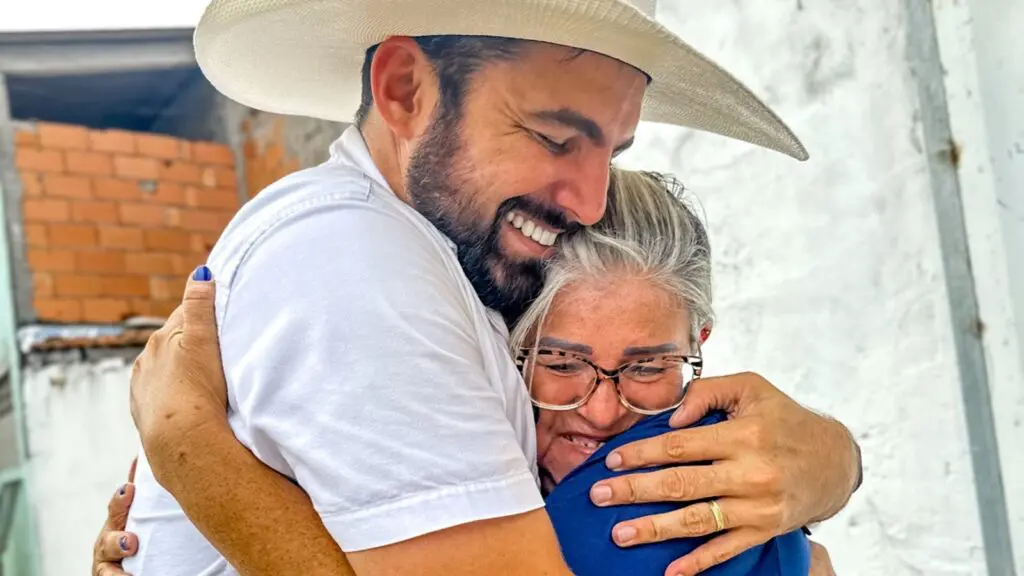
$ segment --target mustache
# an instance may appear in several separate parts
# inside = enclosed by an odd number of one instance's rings
[[[551,228],[561,230],[565,233],[572,233],[582,229],[582,225],[569,220],[563,211],[552,208],[525,196],[521,196],[508,199],[499,206],[496,216],[495,224],[500,224],[510,211],[514,210],[530,217],[532,220],[546,224]]]

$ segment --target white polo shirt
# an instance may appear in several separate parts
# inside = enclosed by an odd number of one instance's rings
[[[328,530],[346,552],[380,547],[464,523],[528,512],[543,507],[537,479],[534,424],[528,396],[507,350],[507,328],[498,314],[484,307],[457,262],[454,245],[421,215],[397,198],[373,163],[359,131],[351,127],[331,146],[331,159],[321,166],[292,174],[263,191],[240,211],[214,248],[209,263],[217,283],[217,315],[221,348],[228,384],[231,426],[239,440],[267,465],[295,480],[308,494]],[[124,564],[127,572],[140,576],[236,574],[190,523],[172,497],[155,482],[147,462],[140,456],[136,494],[127,529],[140,535],[140,552]]]

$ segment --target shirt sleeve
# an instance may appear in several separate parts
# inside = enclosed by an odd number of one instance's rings
[[[523,513],[544,506],[531,469],[505,411],[505,399],[485,373],[480,343],[465,290],[427,231],[368,202],[331,203],[307,208],[279,223],[253,247],[232,278],[221,321],[221,344],[236,434],[268,465],[293,478],[310,496],[327,529],[346,552],[379,547],[468,522]]]

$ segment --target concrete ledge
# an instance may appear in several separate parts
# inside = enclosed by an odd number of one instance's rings
[[[23,75],[83,74],[196,66],[191,29],[175,30],[86,32],[80,33],[22,33],[0,34],[0,73]]]

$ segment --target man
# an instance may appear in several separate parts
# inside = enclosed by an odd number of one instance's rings
[[[318,573],[299,549],[265,544],[308,519],[301,506],[282,506],[285,476],[306,490],[326,530],[356,574],[566,574],[537,486],[532,411],[507,349],[505,320],[514,319],[540,286],[543,259],[558,236],[596,222],[604,211],[609,162],[630,144],[640,118],[713,131],[805,158],[803,147],[777,117],[731,77],[652,21],[654,2],[643,3],[646,12],[623,0],[535,1],[420,0],[413,8],[393,0],[214,0],[196,31],[197,59],[213,85],[241,103],[276,112],[342,119],[358,104],[354,124],[333,147],[330,162],[278,181],[242,209],[216,246],[209,262],[219,282],[216,314],[230,402],[230,429],[219,427],[201,398],[166,399],[135,414],[148,461],[142,459],[131,528],[141,536],[135,574],[233,573],[227,561],[244,573]],[[742,375],[718,381],[688,401],[679,418],[682,425],[712,405],[730,408],[735,420],[703,431],[682,431],[612,454],[608,465],[636,469],[651,463],[699,461],[713,451],[716,466],[678,468],[620,478],[593,491],[600,506],[644,500],[681,501],[721,497],[722,527],[704,506],[681,507],[679,513],[636,521],[629,544],[726,531],[669,569],[689,575],[776,534],[831,516],[843,506],[858,482],[858,451],[845,427],[802,409],[757,376]]]

